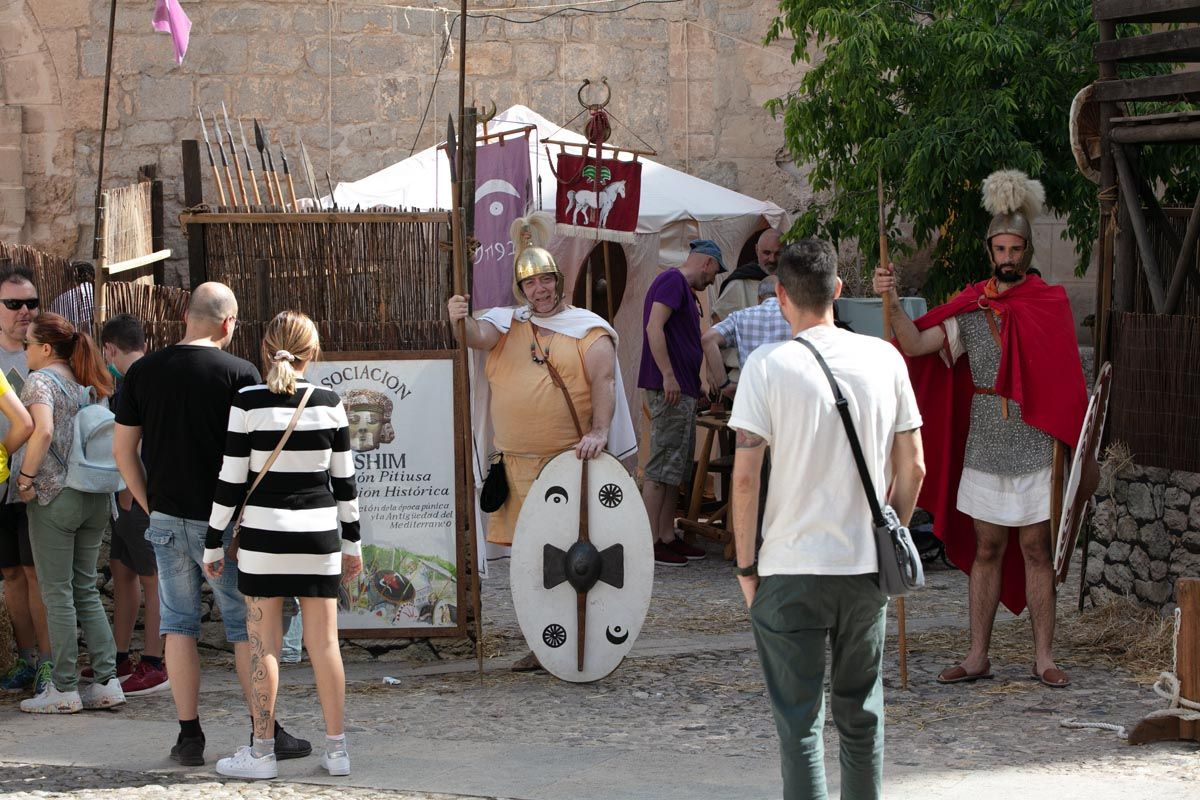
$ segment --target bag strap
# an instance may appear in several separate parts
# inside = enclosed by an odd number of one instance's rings
[[[304,393],[283,434],[262,468],[258,473],[250,488],[247,492],[240,509],[235,529],[240,528],[241,522],[244,516],[246,506],[250,497],[261,482],[277,458],[296,427],[301,415],[316,387],[311,384]]]
[[[562,392],[565,399],[578,436],[583,438],[583,432],[577,412],[564,381],[560,374],[542,348],[537,336],[536,326],[531,322],[531,334],[541,362],[545,364],[552,379]]]
[[[826,362],[812,343],[798,336],[793,340],[803,345],[812,353],[828,380],[833,392],[837,409],[841,417],[854,457],[856,464],[869,504],[875,526],[881,526],[886,524],[866,463],[855,427],[849,411],[848,403]]]
[[[52,370],[48,368],[35,369],[35,373],[47,376],[59,389],[69,402],[72,400],[71,394],[62,378]],[[52,440],[48,451],[63,468],[67,467],[67,462],[57,451],[54,444]],[[76,410],[76,416],[87,404],[82,398],[87,397],[87,388],[80,385],[81,392],[80,399],[77,399],[78,407]],[[71,423],[74,424],[74,418]]]

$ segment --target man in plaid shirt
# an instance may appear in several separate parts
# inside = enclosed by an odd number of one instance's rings
[[[769,276],[760,282],[758,289],[759,304],[733,313],[706,331],[702,337],[702,344],[710,372],[710,386],[731,398],[736,388],[736,383],[728,374],[720,354],[721,349],[735,347],[738,355],[739,366],[744,364],[752,351],[762,345],[791,339],[791,328],[781,311],[776,294],[777,277]]]

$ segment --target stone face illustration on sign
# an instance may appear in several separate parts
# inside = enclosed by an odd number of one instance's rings
[[[635,483],[618,461],[606,453],[588,462],[579,461],[571,450],[549,461],[533,484],[519,516],[512,547],[511,578],[514,605],[524,637],[541,664],[555,676],[571,682],[593,682],[611,673],[631,649],[641,629],[649,604],[653,579],[653,557],[649,523]],[[585,479],[582,473],[585,463],[588,471]]]
[[[341,586],[338,599],[339,629],[384,630],[391,628],[452,627],[458,624],[459,587],[456,563],[454,397],[451,359],[339,360],[333,353],[330,360],[309,365],[309,379],[340,394],[347,414],[356,470],[363,546],[363,572]]]

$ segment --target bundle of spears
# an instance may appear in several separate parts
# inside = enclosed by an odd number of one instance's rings
[[[317,190],[317,179],[303,141],[298,138],[302,172],[311,199],[303,210],[297,198],[290,164],[278,134],[273,139],[282,173],[277,170],[270,136],[265,126],[255,119],[253,123],[255,146],[258,152],[265,194],[261,191],[242,118],[237,119],[241,145],[240,154],[226,107],[222,101],[221,108],[225,126],[223,133],[216,113],[212,113],[213,140],[209,137],[208,125],[201,107],[197,109],[209,162],[220,205],[238,211],[281,212],[298,212],[305,210],[322,210],[322,199]],[[333,183],[327,171],[325,175],[332,210],[338,210],[333,203]],[[215,139],[216,155],[212,148]]]

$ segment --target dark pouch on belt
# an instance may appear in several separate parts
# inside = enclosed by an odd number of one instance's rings
[[[480,507],[482,511],[489,513],[497,512],[503,505],[507,499],[509,490],[502,453],[498,458],[492,463],[481,487],[480,500]]]

